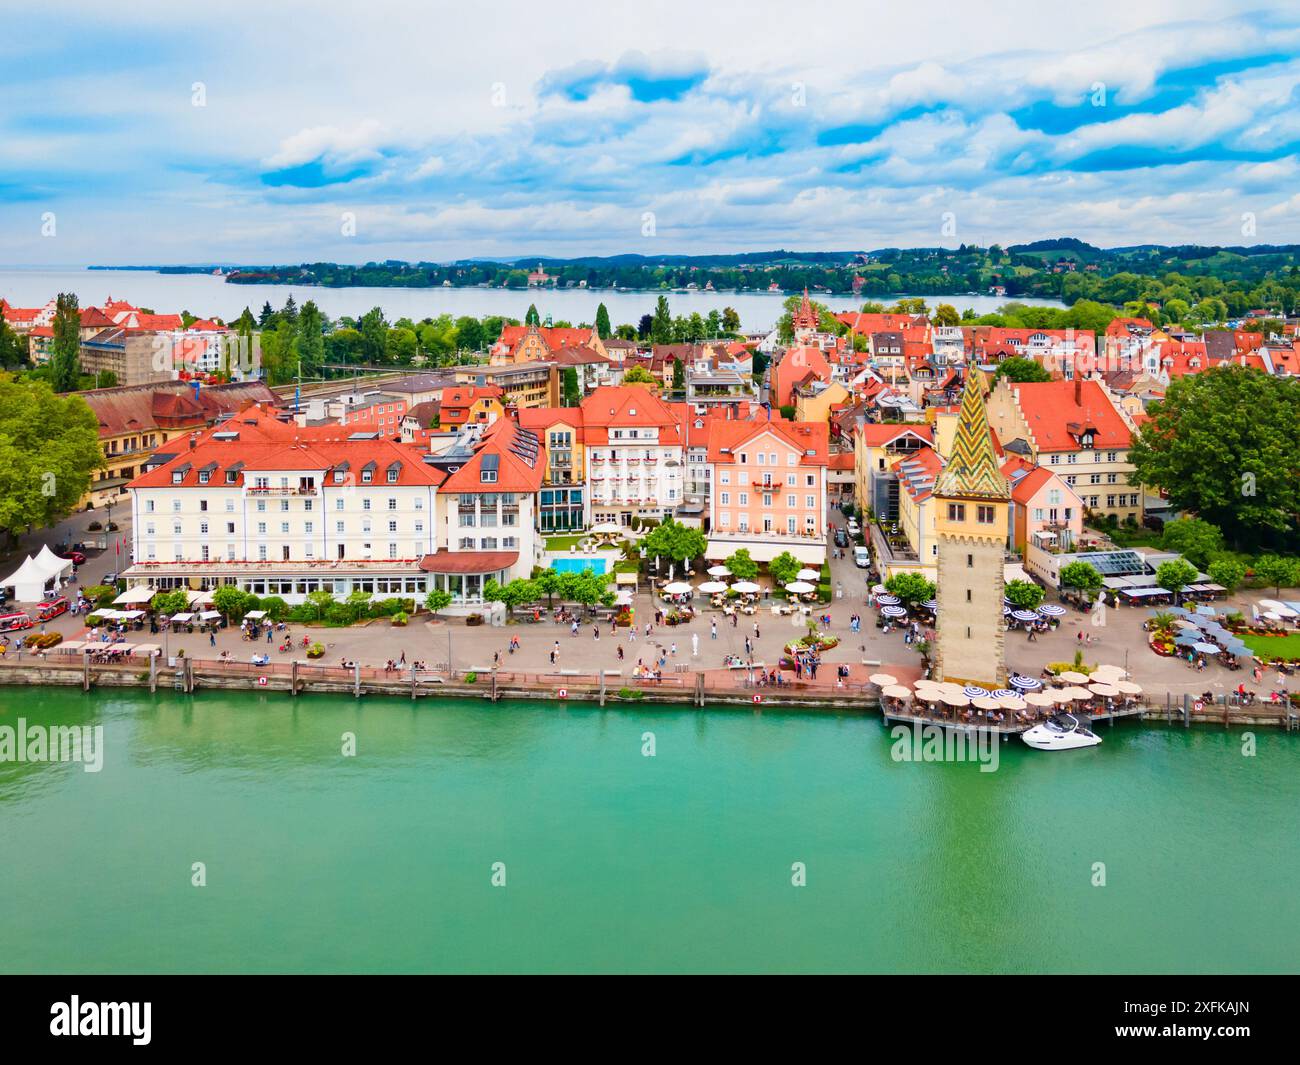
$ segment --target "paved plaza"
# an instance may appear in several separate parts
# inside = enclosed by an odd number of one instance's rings
[[[739,656],[775,669],[785,644],[806,632],[806,618],[775,617],[765,604],[755,616],[733,619],[706,606],[689,625],[655,627],[648,638],[644,628],[656,609],[645,586],[635,599],[636,632],[585,623],[575,637],[567,624],[555,624],[546,613],[542,622],[470,627],[461,618],[434,619],[422,612],[405,628],[393,628],[386,619],[345,629],[289,624],[289,632],[297,645],[305,634],[327,647],[321,664],[335,666],[345,660],[381,669],[389,660],[421,661],[433,669],[449,661],[457,671],[490,669],[498,655],[502,671],[563,675],[561,671],[621,670],[629,678],[638,661],[652,668],[664,659],[663,675],[705,670],[711,687],[744,684],[747,671],[726,669],[727,656]],[[1049,662],[1068,662],[1081,649],[1086,663],[1113,663],[1129,670],[1151,699],[1232,691],[1240,683],[1265,696],[1277,686],[1277,674],[1268,671],[1257,686],[1248,670],[1230,671],[1215,662],[1200,674],[1179,659],[1161,658],[1148,648],[1142,625],[1151,612],[1148,608],[1108,608],[1103,626],[1069,607],[1058,629],[1030,642],[1022,631],[1009,632],[1005,641],[1008,668],[1036,677]],[[921,676],[921,657],[898,628],[886,634],[876,627],[877,611],[867,605],[868,581],[849,557],[831,559],[833,599],[828,606],[813,606],[813,615],[830,614],[829,633],[839,638],[839,646],[823,652],[815,686],[838,688],[837,666],[847,665],[846,697],[873,673],[886,672],[906,683]],[[207,634],[152,635],[147,630],[129,635],[130,641],[159,643],[171,654],[183,647],[187,656],[210,660],[225,651],[241,662],[255,653],[269,653],[274,662],[303,657],[300,646],[290,653],[279,653],[280,633],[272,644],[245,642],[237,628],[217,632],[214,645]],[[42,542],[87,540],[86,523],[104,518],[102,511],[76,515],[45,535],[24,538],[24,550],[36,550]],[[81,585],[99,584],[104,574],[129,564],[112,549],[87,561],[78,574]],[[64,615],[47,626],[71,640],[84,636],[83,619]],[[1251,603],[1271,596],[1271,589],[1234,595],[1228,604],[1249,614]],[[112,536],[129,536],[129,513],[114,514],[123,529]],[[860,633],[850,632],[850,616],[856,612],[863,618]],[[520,642],[516,652],[508,649],[512,636]],[[559,643],[556,664],[549,657]],[[1080,631],[1092,642],[1080,643]]]

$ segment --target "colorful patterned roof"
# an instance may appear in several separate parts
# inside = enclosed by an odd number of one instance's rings
[[[1009,484],[1001,472],[993,447],[980,380],[980,374],[969,371],[963,395],[955,439],[945,467],[935,485],[934,494],[943,497],[969,497],[1005,500],[1010,497]]]

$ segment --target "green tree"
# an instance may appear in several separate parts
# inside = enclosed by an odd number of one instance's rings
[[[582,397],[578,374],[576,367],[571,366],[564,368],[562,375],[562,405],[566,407],[576,407],[580,405]]]
[[[1186,587],[1195,581],[1198,575],[1197,568],[1181,558],[1160,563],[1157,567],[1155,577],[1157,586],[1174,593],[1176,603],[1179,593]]]
[[[675,392],[684,392],[686,385],[686,376],[684,360],[679,358],[673,360],[672,381],[672,386]]]
[[[483,596],[486,601],[503,603],[509,610],[536,601],[542,593],[537,583],[530,579],[518,578],[502,585],[493,579],[489,579],[484,586]]]
[[[768,564],[769,573],[778,585],[783,586],[795,580],[799,571],[803,568],[802,563],[788,551],[783,551]]]
[[[739,332],[741,327],[741,320],[737,311],[733,308],[728,306],[723,309],[721,321],[724,331],[730,334],[734,334]]]
[[[1210,561],[1206,569],[1208,575],[1212,581],[1224,587],[1229,594],[1235,592],[1240,586],[1246,575],[1246,568],[1244,564],[1230,556],[1223,556]]]
[[[653,386],[658,385],[656,379],[644,366],[636,365],[627,370],[624,375],[623,380],[624,384],[641,384]]]
[[[1274,587],[1275,595],[1280,594],[1281,588],[1300,585],[1300,559],[1285,557],[1274,554],[1265,554],[1256,559],[1251,567],[1255,580]]]
[[[365,363],[374,365],[382,364],[386,358],[388,325],[381,308],[375,306],[363,316],[360,322],[361,346],[360,356]]]
[[[937,306],[931,320],[935,326],[954,327],[960,325],[960,317],[955,307],[945,303]]]
[[[297,334],[296,350],[301,366],[301,371],[304,377],[320,377],[323,372],[325,357],[324,325],[321,313],[314,301],[308,300],[303,306],[297,322]]]
[[[1100,572],[1087,561],[1077,560],[1061,567],[1058,576],[1059,583],[1065,587],[1073,588],[1089,593],[1094,593],[1102,587],[1103,581]]]
[[[223,585],[215,590],[212,597],[214,609],[218,611],[230,622],[236,622],[242,620],[245,612],[249,609],[248,602],[252,597],[248,593],[233,585]]]
[[[17,334],[3,317],[0,317],[0,370],[18,369],[27,365],[29,346],[25,339]]]
[[[1206,567],[1211,557],[1223,550],[1223,536],[1219,527],[1195,517],[1171,520],[1165,524],[1163,530],[1162,545],[1165,550],[1178,552],[1198,567]]]
[[[541,322],[540,315],[535,304],[530,303],[525,317],[524,324],[528,326],[540,326]]]
[[[1051,380],[1051,374],[1040,364],[1032,359],[1020,357],[1012,357],[1003,361],[998,367],[994,375],[994,384],[1000,377],[1005,377],[1014,382],[1046,382]]]
[[[6,531],[12,544],[18,533],[32,527],[52,526],[70,514],[90,486],[92,472],[104,466],[98,435],[98,420],[81,396],[57,396],[47,383],[33,380],[13,381],[0,374],[0,528]]]
[[[1236,542],[1257,542],[1265,535],[1294,534],[1294,517],[1300,510],[1300,394],[1300,379],[1275,377],[1235,364],[1171,380],[1164,399],[1151,405],[1149,418],[1130,451],[1136,482],[1165,490],[1174,509],[1191,511],[1230,534]]]
[[[337,603],[331,591],[322,589],[312,592],[308,592],[305,599],[305,604],[315,616],[316,620],[321,620],[329,609]]]
[[[759,564],[753,560],[748,549],[740,548],[725,560],[725,565],[738,580],[753,581],[759,574]]]
[[[667,297],[661,294],[657,299],[656,306],[651,325],[650,338],[654,344],[665,344],[673,342],[674,337],[673,324]]]
[[[598,305],[595,322],[595,327],[598,335],[602,340],[609,339],[612,334],[610,319],[608,311],[603,302]]]
[[[643,546],[648,556],[671,559],[676,563],[683,563],[702,556],[707,548],[707,539],[701,531],[678,523],[670,516],[648,533],[643,542]]]
[[[427,593],[424,601],[427,608],[435,615],[452,603],[451,593],[441,588],[433,588]]]
[[[186,611],[189,605],[187,592],[183,589],[176,589],[171,591],[159,592],[153,596],[150,605],[156,614],[169,616],[173,614]]]
[[[1043,589],[1033,581],[1017,580],[1012,580],[1005,583],[1004,594],[1016,608],[1026,610],[1035,610],[1042,602],[1045,594]]]
[[[899,572],[890,577],[885,583],[887,591],[908,604],[924,603],[933,599],[936,591],[935,584],[918,573],[908,572]]]
[[[76,391],[80,380],[80,316],[76,294],[60,293],[57,297],[49,364],[50,380],[55,391],[62,393]]]

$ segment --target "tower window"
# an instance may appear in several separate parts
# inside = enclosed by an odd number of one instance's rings
[[[972,592],[969,588],[966,591],[966,598],[968,602],[972,602]]]
[[[981,505],[977,507],[977,522],[983,524],[993,524],[995,519],[995,508],[992,506]]]
[[[973,554],[967,554],[967,564],[968,568],[973,568]]]
[[[965,508],[964,504],[954,503],[948,503],[948,520],[955,522],[965,522]]]

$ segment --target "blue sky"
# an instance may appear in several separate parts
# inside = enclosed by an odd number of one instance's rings
[[[690,253],[776,248],[835,249],[1021,241],[1068,234],[1106,245],[1153,242],[1300,243],[1300,7],[1196,1],[1045,3],[714,2],[568,3],[429,4],[304,2],[189,5],[140,0],[118,7],[53,1],[9,15],[0,48],[0,264],[37,264],[416,259],[547,254]]]

